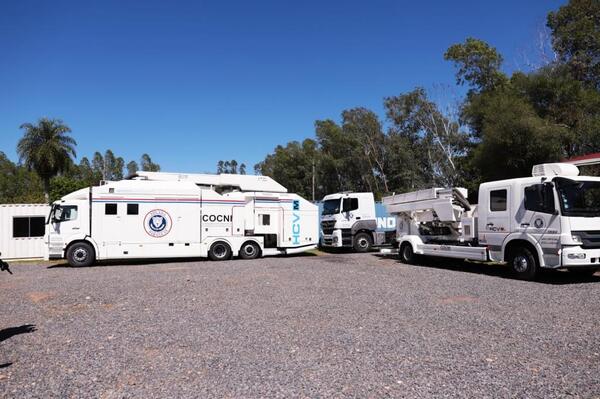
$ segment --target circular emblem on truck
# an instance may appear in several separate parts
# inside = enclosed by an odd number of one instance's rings
[[[166,212],[160,209],[156,209],[151,211],[145,216],[144,221],[144,228],[148,235],[153,237],[158,238],[165,236],[170,232],[172,224],[171,216]]]
[[[534,222],[534,226],[539,229],[543,228],[544,226],[544,220],[541,218],[537,218]]]

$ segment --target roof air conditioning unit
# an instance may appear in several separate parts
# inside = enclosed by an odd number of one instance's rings
[[[548,163],[546,164],[541,164],[533,166],[532,171],[532,177],[549,176],[579,176],[579,171],[578,167],[572,164],[560,163]]]

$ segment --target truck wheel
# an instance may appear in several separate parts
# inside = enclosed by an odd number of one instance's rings
[[[244,243],[240,249],[239,254],[240,258],[245,259],[254,259],[259,257],[260,253],[260,248],[259,246],[256,242],[250,241]]]
[[[414,263],[416,259],[416,255],[414,253],[413,248],[411,244],[407,242],[404,242],[400,248],[400,253],[399,251],[401,261],[404,263],[408,264],[412,264]]]
[[[69,264],[74,267],[84,267],[89,266],[93,264],[95,260],[95,252],[93,248],[89,243],[85,242],[78,242],[73,244],[68,248],[66,256]]]
[[[208,254],[210,259],[214,261],[218,261],[227,260],[231,258],[232,252],[230,247],[227,243],[222,241],[217,242],[213,243],[209,250]]]
[[[535,255],[531,251],[531,250],[525,247],[518,247],[511,250],[508,260],[509,265],[516,278],[524,280],[533,280],[537,277],[539,270],[539,266]]]
[[[369,252],[372,246],[372,239],[370,235],[366,233],[360,233],[355,236],[354,241],[354,250],[357,252]]]

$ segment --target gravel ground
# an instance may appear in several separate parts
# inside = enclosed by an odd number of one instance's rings
[[[14,275],[0,274],[0,397],[72,398],[259,397],[600,397],[600,276],[577,280],[567,273],[551,273],[540,282],[512,281],[501,267],[448,261],[411,266],[372,254],[329,254],[325,255],[222,262],[197,261],[97,266],[78,270],[64,266],[12,265]]]

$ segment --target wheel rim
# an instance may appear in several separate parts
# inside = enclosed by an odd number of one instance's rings
[[[87,250],[84,248],[76,248],[74,252],[73,253],[73,257],[75,261],[80,263],[85,261],[87,259],[88,255]]]
[[[412,251],[410,247],[409,246],[405,246],[403,252],[403,258],[406,262],[407,261],[412,257]]]
[[[245,255],[251,257],[255,256],[256,252],[256,248],[251,244],[247,244],[249,245],[244,246],[243,251]]]
[[[514,270],[520,273],[524,272],[529,268],[529,264],[528,260],[525,256],[521,255],[514,257],[513,264],[513,266]]]
[[[368,240],[365,238],[361,238],[358,240],[358,244],[360,248],[364,249],[368,247]]]
[[[224,244],[218,244],[214,246],[213,252],[217,258],[222,258],[226,256],[227,250]]]

